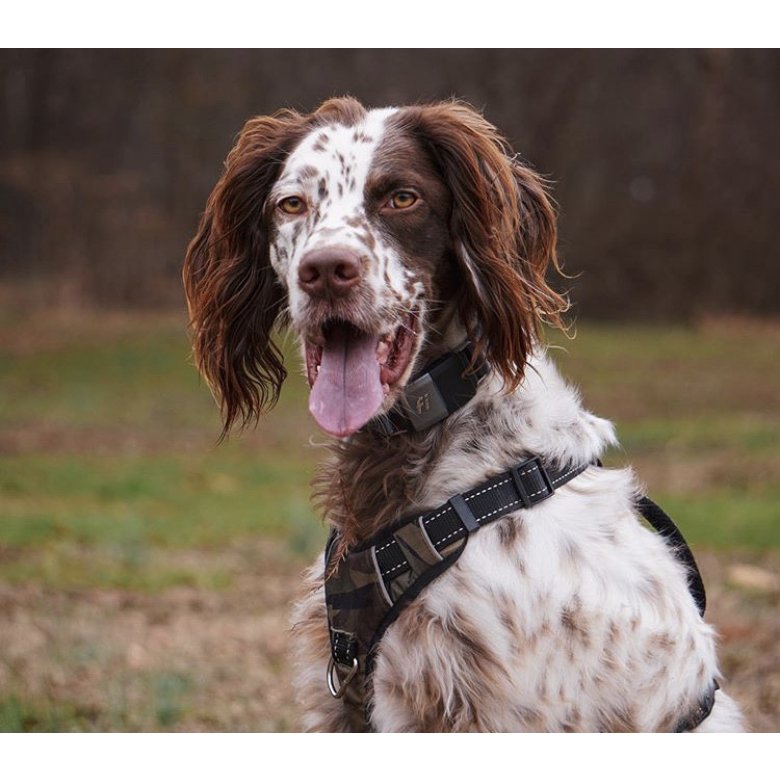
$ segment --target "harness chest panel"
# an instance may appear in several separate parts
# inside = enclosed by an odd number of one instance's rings
[[[519,508],[529,508],[550,497],[556,489],[584,471],[590,463],[557,470],[544,468],[539,458],[531,458],[469,491],[452,497],[444,504],[428,513],[404,519],[352,550],[340,560],[334,561],[336,536],[332,535],[326,548],[326,599],[332,659],[327,673],[329,686],[334,696],[344,698],[351,724],[357,731],[369,728],[365,705],[370,697],[370,677],[379,640],[404,607],[414,599],[424,587],[449,568],[460,556],[470,535],[485,525]]]
[[[529,508],[551,497],[557,488],[580,475],[591,463],[557,469],[545,468],[539,458],[531,458],[465,493],[453,496],[446,503],[427,513],[402,520],[335,560],[337,536],[332,533],[325,550],[325,594],[331,646],[331,659],[327,672],[327,682],[333,696],[343,699],[351,728],[356,731],[371,731],[371,726],[367,709],[371,696],[370,684],[375,655],[381,638],[403,609],[430,583],[456,562],[466,546],[469,536],[487,524],[521,508]],[[643,496],[636,507],[649,523],[667,540],[677,556],[686,567],[689,588],[702,616],[705,608],[704,586],[691,551],[674,522],[651,500]],[[694,711],[679,721],[686,727],[674,730],[691,730],[709,715],[714,701],[715,682]]]

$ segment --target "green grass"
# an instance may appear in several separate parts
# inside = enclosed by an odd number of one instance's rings
[[[36,547],[64,538],[84,545],[141,543],[165,547],[218,547],[256,533],[283,534],[295,520],[311,519],[311,511],[299,498],[307,477],[304,464],[227,454],[223,458],[216,454],[205,457],[167,454],[142,457],[108,457],[35,454],[0,458],[0,487],[4,507],[0,539],[16,547]]]
[[[116,587],[153,591],[175,585],[217,588],[230,585],[231,573],[217,567],[204,569],[202,565],[173,565],[161,552],[192,549],[215,552],[254,537],[270,535],[282,541],[292,556],[312,555],[324,539],[321,524],[315,519],[305,496],[306,464],[229,452],[223,453],[110,457],[34,454],[0,458],[0,489],[3,511],[0,521],[0,548],[7,551],[0,577],[11,582],[34,580],[55,588]]]
[[[221,589],[232,582],[229,570],[175,563],[172,553],[189,550],[218,551],[264,535],[280,539],[293,557],[312,554],[322,542],[322,531],[309,506],[307,485],[315,463],[323,454],[307,443],[312,435],[322,440],[305,412],[306,389],[289,346],[291,373],[278,408],[255,430],[215,448],[220,423],[213,401],[190,362],[183,319],[127,317],[103,324],[100,317],[73,321],[4,323],[0,334],[0,578],[10,582],[37,582],[52,587],[157,590],[178,584]],[[553,352],[563,371],[581,386],[586,406],[617,423],[623,449],[611,455],[608,463],[634,462],[656,498],[677,518],[692,543],[720,547],[780,546],[780,525],[777,521],[780,425],[776,338],[757,337],[750,327],[712,326],[706,328],[605,326],[584,323],[574,341],[555,338],[565,349]]]
[[[0,699],[0,733],[25,732],[43,732],[48,733],[79,730],[89,730],[88,725],[92,719],[92,713],[70,703],[54,702],[47,700],[37,701],[28,697],[13,694]]]
[[[13,693],[0,697],[0,733],[25,732],[65,732],[102,731],[109,728],[114,731],[162,731],[174,729],[176,725],[186,714],[190,706],[189,699],[195,683],[187,674],[166,670],[132,676],[120,675],[111,680],[105,693],[106,707],[100,707],[53,698],[46,695],[32,696],[23,692]]]
[[[762,487],[746,490],[714,489],[703,494],[689,495],[682,493],[660,493],[654,497],[680,526],[687,540],[697,546],[719,548],[742,548],[763,549],[780,547],[780,526],[778,508],[780,504],[780,487]]]

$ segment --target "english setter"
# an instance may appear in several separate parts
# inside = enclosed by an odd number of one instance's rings
[[[612,424],[584,410],[577,392],[559,376],[542,343],[541,322],[559,326],[567,302],[544,280],[549,264],[557,267],[555,215],[544,184],[479,113],[459,101],[369,111],[352,98],[338,98],[306,116],[290,110],[248,120],[229,156],[188,251],[184,271],[197,363],[222,407],[225,434],[234,424],[251,422],[275,402],[286,374],[281,353],[270,337],[274,326],[289,326],[299,338],[310,391],[309,409],[319,425],[333,436],[332,457],[315,479],[315,493],[341,558],[399,518],[420,515],[533,455],[546,463],[585,469],[539,506],[519,506],[474,535],[458,560],[412,599],[380,639],[366,696],[367,728],[382,731],[670,731],[682,729],[719,676],[713,631],[701,618],[687,585],[687,570],[664,538],[645,527],[637,511],[638,486],[632,471],[601,468],[598,458],[615,440]],[[304,727],[313,731],[352,729],[349,696],[335,699],[328,687],[347,685],[342,669],[325,682],[332,651],[324,593],[325,564],[320,560],[312,569],[294,615],[293,642]],[[427,427],[390,432],[375,422],[398,409],[411,377],[468,343],[468,371],[485,366],[472,396]],[[718,689],[711,711],[695,731],[742,730],[741,714],[734,701]]]

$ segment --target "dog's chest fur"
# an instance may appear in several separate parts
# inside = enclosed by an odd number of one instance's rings
[[[426,589],[401,615],[381,641],[373,679],[372,725],[379,730],[464,730],[533,731],[668,730],[695,702],[717,673],[712,631],[701,619],[687,589],[685,573],[661,538],[643,526],[632,506],[637,489],[631,472],[591,468],[539,507],[515,512],[473,537],[456,565]],[[594,459],[614,440],[611,425],[586,412],[546,358],[537,355],[518,393],[507,397],[488,380],[468,407],[448,421],[445,436],[440,431],[423,462],[410,463],[404,491],[388,490],[388,502],[398,516],[438,504],[532,452],[550,460],[582,462]],[[343,703],[330,698],[323,680],[329,652],[320,564],[310,574],[309,591],[296,610],[295,623],[300,653],[298,665],[306,726],[317,729],[345,728]],[[327,477],[330,485],[340,485],[339,473],[371,464],[351,462],[349,445],[343,445]],[[366,533],[373,529],[373,517],[361,517]],[[330,497],[334,508],[343,490],[335,489]],[[335,512],[336,524],[349,521]]]

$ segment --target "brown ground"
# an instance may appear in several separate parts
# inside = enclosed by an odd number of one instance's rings
[[[299,721],[290,684],[288,616],[290,602],[300,577],[301,562],[292,563],[278,547],[266,541],[255,548],[220,553],[220,564],[234,572],[234,584],[224,593],[183,588],[152,595],[105,591],[79,592],[48,591],[38,586],[0,586],[0,689],[26,690],[25,699],[38,702],[38,710],[23,713],[26,728],[68,728],[108,730],[155,730],[268,731],[295,730]],[[780,553],[749,555],[699,553],[709,598],[708,616],[720,632],[724,688],[743,704],[753,731],[778,731],[780,726],[780,590],[776,573]],[[59,713],[57,721],[44,714],[47,710]]]

